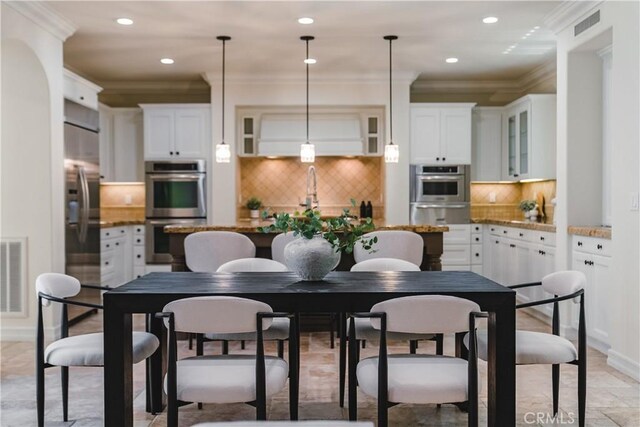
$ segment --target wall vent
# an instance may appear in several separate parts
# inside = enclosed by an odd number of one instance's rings
[[[591,27],[599,22],[600,22],[600,12],[599,10],[594,13],[582,21],[575,25],[574,30],[574,36],[577,36]]]
[[[27,315],[26,304],[26,297],[27,293],[26,282],[26,238],[2,238],[0,241],[0,312],[3,316],[14,317],[22,317]]]

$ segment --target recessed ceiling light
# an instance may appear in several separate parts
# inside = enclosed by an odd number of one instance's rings
[[[448,63],[456,63],[458,62],[458,58],[452,57],[451,57],[444,60]]]
[[[509,47],[509,49],[513,49],[517,46],[515,45],[513,45]]]
[[[116,21],[117,23],[121,25],[128,26],[133,24],[133,20],[129,18],[118,18]]]
[[[304,60],[304,63],[307,64],[316,64],[316,59],[312,58],[308,58]]]
[[[174,64],[175,61],[173,59],[169,58],[163,58],[159,61],[163,64],[167,65]]]
[[[298,23],[305,25],[308,25],[314,23],[314,19],[309,17],[302,17],[298,19]]]
[[[506,50],[501,53],[505,54],[509,54],[511,52],[508,50]]]
[[[534,30],[536,30],[540,29],[540,26],[536,26],[535,25]]]
[[[493,24],[499,21],[497,17],[490,16],[488,17],[483,18],[483,23],[488,24]]]
[[[522,37],[523,40],[528,38],[528,35],[526,35]]]

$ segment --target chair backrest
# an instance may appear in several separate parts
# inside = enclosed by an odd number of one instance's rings
[[[356,263],[369,259],[378,258],[393,258],[405,260],[419,266],[422,262],[424,245],[423,239],[419,234],[408,231],[396,230],[389,230],[387,231],[376,231],[363,235],[363,239],[369,239],[375,236],[378,236],[378,241],[373,247],[374,252],[364,249],[360,243],[356,244],[354,250],[354,256]]]
[[[390,258],[373,258],[358,263],[352,266],[351,271],[420,271],[419,267],[411,262],[400,259]]]
[[[219,267],[217,271],[230,273],[237,272],[281,272],[288,271],[287,267],[282,263],[268,259],[262,258],[243,258],[227,262]]]
[[[473,301],[457,297],[441,295],[420,295],[392,299],[376,304],[372,307],[371,312],[385,312],[387,316],[387,331],[392,332],[417,333],[454,333],[468,331],[469,327],[469,313],[480,311],[480,307]],[[380,329],[380,319],[371,319],[372,326],[376,329]]]
[[[286,233],[281,233],[276,235],[273,240],[271,246],[272,260],[285,264],[284,253],[284,249],[287,244],[295,239],[293,232]]]
[[[243,421],[221,422],[215,422],[203,423],[192,426],[193,427],[293,427],[297,426],[302,427],[374,427],[373,422],[357,421],[315,420],[313,421]]]
[[[257,332],[257,312],[274,312],[268,304],[245,298],[222,296],[205,296],[188,298],[172,301],[163,308],[163,312],[170,312],[174,313],[175,330],[181,332],[204,333],[240,333]],[[272,324],[272,319],[266,317],[263,321],[263,329],[267,329]],[[169,320],[165,319],[166,326]]]
[[[47,295],[59,298],[73,297],[79,293],[81,289],[81,285],[78,279],[74,277],[58,273],[44,273],[37,276],[35,284],[36,288],[36,292],[40,292]],[[47,300],[43,300],[43,305],[47,306],[51,303]]]
[[[207,231],[189,234],[184,241],[185,256],[186,264],[191,271],[198,272],[216,272],[221,265],[229,261],[242,258],[250,258],[255,256],[256,249],[254,243],[246,236],[239,233],[223,231]]]
[[[579,271],[558,271],[550,274],[542,278],[541,283],[542,283],[542,287],[545,291],[555,295],[562,296],[574,293],[581,289],[584,289],[586,285],[586,277],[584,273]]]

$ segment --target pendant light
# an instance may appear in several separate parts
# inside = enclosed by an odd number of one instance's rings
[[[393,143],[393,110],[392,87],[392,42],[398,39],[398,37],[394,35],[388,35],[383,37],[384,39],[389,41],[389,116],[390,138],[389,143],[385,145],[385,149],[384,153],[385,163],[398,163],[399,159],[399,146]]]
[[[309,63],[310,65],[309,56],[309,41],[314,40],[314,36],[302,36],[301,40],[305,41],[306,45],[306,55],[305,59],[306,69],[306,141],[301,145],[300,154],[301,162],[306,163],[313,163],[315,160],[315,146],[309,142]]]
[[[218,36],[216,39],[222,41],[222,103],[221,107],[222,111],[222,121],[221,126],[222,138],[220,143],[216,145],[216,163],[230,163],[231,153],[229,144],[225,144],[225,135],[224,131],[225,127],[225,59],[225,48],[226,42],[232,38],[228,36]]]

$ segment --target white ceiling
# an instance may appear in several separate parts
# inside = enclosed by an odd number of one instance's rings
[[[65,65],[96,81],[142,81],[199,80],[203,72],[219,73],[221,68],[221,46],[216,35],[228,35],[233,38],[227,45],[227,70],[229,78],[240,76],[304,76],[304,43],[298,37],[308,34],[317,37],[310,45],[311,56],[319,61],[311,68],[313,75],[346,75],[355,77],[384,76],[388,71],[388,44],[381,36],[395,33],[400,39],[394,43],[394,70],[430,80],[501,80],[516,79],[536,67],[553,59],[556,50],[552,32],[544,28],[543,18],[560,3],[555,1],[464,2],[452,1],[258,1],[195,2],[183,1],[139,2],[127,1],[70,1],[47,3],[78,26],[78,30],[64,45]],[[136,22],[127,27],[114,23],[117,17],[130,17]],[[299,25],[296,19],[302,16],[312,16],[316,22],[311,25]],[[499,22],[492,25],[482,24],[482,17],[498,16]],[[175,65],[168,66],[158,63],[163,56],[175,59]],[[524,41],[520,38],[535,26],[542,27]],[[460,58],[457,64],[445,64],[445,58],[453,56]],[[515,43],[516,47],[509,55],[501,52]]]

